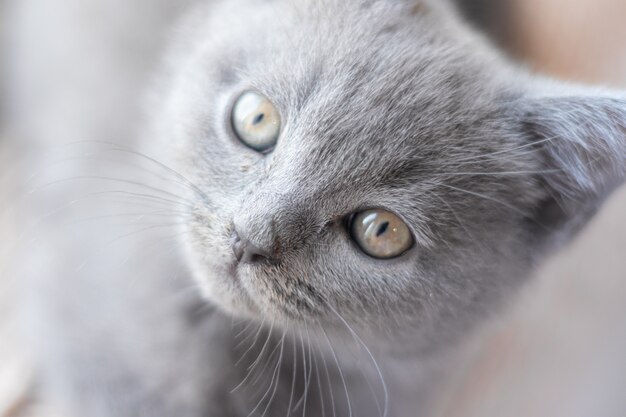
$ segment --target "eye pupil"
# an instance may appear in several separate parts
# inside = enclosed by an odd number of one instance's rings
[[[389,226],[389,222],[384,222],[378,229],[377,234],[376,232],[376,237],[379,237],[384,234],[387,230]]]
[[[253,121],[253,125],[257,125],[262,122],[265,116],[264,113],[260,113],[255,117]]]

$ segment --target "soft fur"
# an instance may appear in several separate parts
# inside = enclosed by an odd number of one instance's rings
[[[335,1],[251,0],[160,2],[20,0],[13,11],[13,58],[9,71],[13,130],[33,146],[24,165],[30,221],[24,233],[20,277],[24,283],[24,314],[45,395],[76,416],[217,416],[280,415],[428,416],[433,398],[460,343],[523,284],[532,268],[551,250],[571,239],[626,176],[626,98],[610,91],[595,91],[537,78],[513,66],[459,18],[451,4],[439,1]],[[351,240],[344,223],[347,215],[374,206],[399,214],[413,231],[417,245],[398,259],[383,261],[364,256]],[[284,125],[275,151],[265,156],[244,147],[233,136],[228,121],[233,99],[250,87],[264,93],[279,109]],[[237,265],[230,246],[234,226],[256,242],[279,244],[280,262],[272,265]]]

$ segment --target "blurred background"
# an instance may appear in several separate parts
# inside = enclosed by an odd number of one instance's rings
[[[600,214],[574,243],[547,263],[524,293],[477,341],[478,357],[465,369],[460,370],[455,383],[448,392],[442,393],[441,417],[529,417],[614,417],[626,416],[626,188],[611,199]],[[626,88],[626,0],[465,0],[467,14],[479,18],[479,24],[484,24],[511,55],[533,69],[570,80]],[[28,401],[31,384],[28,360],[21,355],[11,314],[13,299],[2,258],[10,256],[11,218],[6,196],[11,173],[6,169],[9,157],[0,133],[0,277],[0,417],[15,417],[23,414],[23,405]],[[33,416],[50,417],[52,412],[44,408],[31,411]],[[0,77],[2,59],[0,46]]]

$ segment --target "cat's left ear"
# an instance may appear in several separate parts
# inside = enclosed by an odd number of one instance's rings
[[[569,235],[585,224],[607,196],[626,180],[626,94],[597,93],[578,89],[573,90],[559,89],[558,93],[524,99],[521,108],[521,127],[530,144],[538,150],[542,163],[540,178],[548,196],[537,214],[540,222],[551,229]]]

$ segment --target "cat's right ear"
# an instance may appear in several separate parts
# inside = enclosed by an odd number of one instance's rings
[[[521,128],[529,144],[535,147],[541,160],[540,181],[545,189],[546,200],[541,203],[535,220],[550,232],[549,240],[565,240],[587,222],[610,193],[626,181],[626,94],[589,94],[583,90],[576,89],[571,92],[561,90],[559,94],[524,99],[521,106]]]

